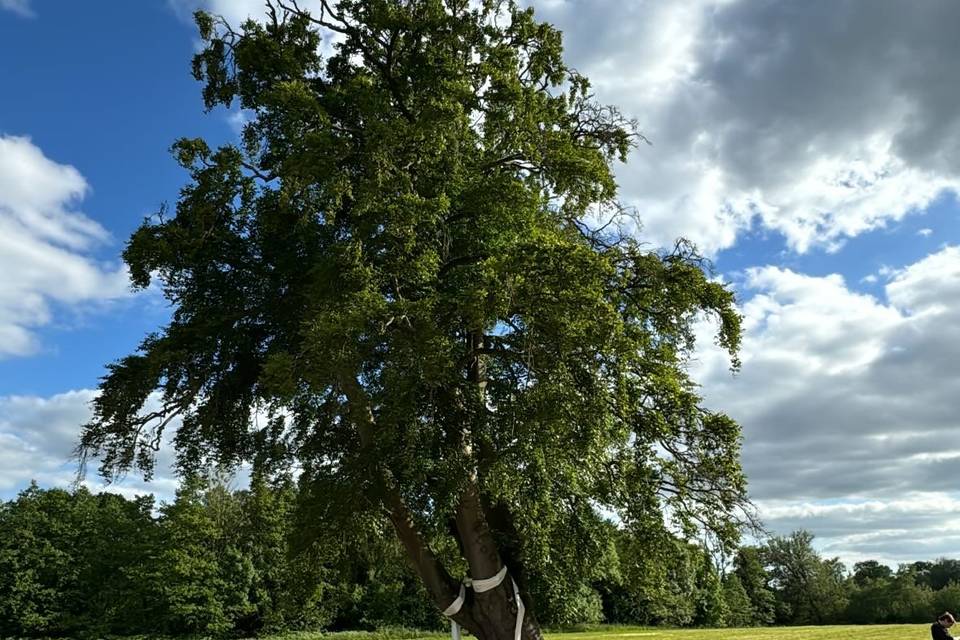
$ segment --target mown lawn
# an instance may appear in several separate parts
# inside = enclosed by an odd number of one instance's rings
[[[659,629],[628,627],[611,627],[585,631],[546,633],[547,640],[832,640],[836,639],[877,640],[930,640],[929,624],[904,625],[788,627],[729,629]],[[353,632],[325,634],[317,633],[292,633],[266,637],[261,640],[438,640],[449,638],[449,634],[421,633],[399,631],[374,633]]]
[[[645,629],[608,629],[600,631],[554,634],[548,634],[549,640],[814,640],[852,639],[863,640],[929,640],[930,636],[929,625],[881,625],[872,626],[851,625],[845,626],[792,627],[755,628],[733,629],[691,629],[669,630]]]

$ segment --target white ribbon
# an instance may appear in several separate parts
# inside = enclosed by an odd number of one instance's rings
[[[499,572],[493,577],[484,579],[473,579],[467,578],[461,583],[459,593],[456,599],[443,611],[443,615],[451,618],[460,611],[465,600],[465,587],[472,587],[476,593],[482,593],[494,589],[502,583],[507,573],[507,567],[503,566]],[[520,640],[522,631],[522,624],[525,612],[525,608],[516,581],[511,578],[517,609],[517,616],[515,626],[514,640]],[[461,632],[460,625],[455,620],[451,620],[451,634],[452,640],[461,640]]]
[[[500,585],[507,573],[507,567],[504,565],[501,569],[495,576],[485,579],[474,579],[471,581],[471,585],[475,592],[480,593],[488,591],[493,589]]]
[[[459,612],[465,600],[465,584],[461,583],[459,593],[456,599],[443,611],[443,615],[447,617],[451,617]],[[451,620],[451,630],[452,640],[461,640],[460,626],[455,620]]]

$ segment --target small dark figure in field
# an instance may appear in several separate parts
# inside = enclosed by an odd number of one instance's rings
[[[931,628],[932,640],[950,640],[954,637],[946,630],[955,624],[955,617],[949,612],[945,612],[938,617],[936,622],[932,624]]]

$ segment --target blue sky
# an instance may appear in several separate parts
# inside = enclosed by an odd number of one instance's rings
[[[851,562],[871,556],[892,563],[960,552],[960,498],[951,477],[960,458],[957,400],[960,396],[960,208],[955,197],[960,181],[960,94],[958,81],[960,5],[947,0],[910,4],[892,0],[811,2],[534,0],[537,14],[564,29],[569,60],[593,80],[597,96],[637,118],[653,146],[640,148],[618,172],[624,201],[636,207],[649,242],[667,244],[680,234],[693,239],[711,258],[719,275],[737,289],[746,320],[742,373],[731,378],[724,358],[706,342],[691,367],[709,404],[732,414],[745,427],[744,462],[755,498],[769,526],[784,533],[802,525],[816,533],[822,550]],[[222,110],[206,114],[188,65],[197,43],[189,13],[202,6],[234,21],[260,10],[260,0],[146,0],[135,2],[0,0],[0,274],[0,498],[14,495],[33,478],[49,486],[68,482],[71,468],[64,463],[105,364],[132,351],[145,333],[161,325],[169,310],[154,291],[131,295],[118,257],[131,231],[164,202],[173,204],[186,177],[166,151],[176,138],[202,136],[215,145],[236,138],[235,115]],[[118,490],[169,493],[176,481],[162,475],[152,486],[132,478]]]
[[[112,237],[92,248],[90,259],[115,263],[128,235],[163,202],[174,203],[185,176],[166,150],[180,136],[200,136],[219,142],[234,136],[223,114],[205,114],[189,66],[194,44],[194,30],[163,2],[87,3],[36,2],[31,6],[36,17],[23,17],[10,12],[0,13],[0,45],[5,64],[0,65],[0,83],[7,97],[0,101],[0,131],[7,135],[26,136],[53,162],[75,166],[90,187],[77,208],[107,229]],[[33,357],[0,360],[3,393],[49,395],[65,389],[93,386],[105,363],[133,349],[145,332],[163,321],[164,307],[140,301],[117,301],[102,311],[57,307],[54,320],[35,331],[41,347]]]

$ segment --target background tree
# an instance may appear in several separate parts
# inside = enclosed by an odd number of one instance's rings
[[[697,626],[714,628],[727,626],[728,611],[726,598],[721,575],[707,549],[703,547],[693,554],[696,564],[695,578],[696,584],[695,596],[696,610],[694,622]]]
[[[855,563],[853,569],[852,579],[857,586],[864,587],[873,583],[883,583],[887,581],[892,577],[893,573],[891,568],[882,564],[875,560],[868,560]]]
[[[238,494],[240,514],[238,549],[248,558],[254,573],[254,580],[249,597],[251,608],[248,615],[234,625],[246,635],[264,631],[326,627],[332,620],[338,607],[342,604],[333,578],[331,566],[336,560],[337,551],[330,545],[298,545],[295,532],[298,495],[292,479],[284,474],[271,480],[258,470],[252,476],[249,489]]]
[[[144,591],[139,569],[150,560],[145,551],[153,532],[152,501],[149,497],[130,500],[111,494],[91,495],[85,488],[72,493],[59,489],[43,490],[33,484],[14,500],[0,505],[0,636],[9,637],[28,635],[94,635],[130,633],[140,629],[142,611],[149,610],[150,595]]]
[[[888,583],[872,583],[866,586],[851,590],[845,614],[845,619],[854,624],[879,624],[891,618],[889,610],[890,605]]]
[[[16,501],[6,504],[0,514],[0,621],[4,635],[61,633],[72,628],[71,614],[77,609],[67,594],[77,595],[79,585],[78,564],[73,561],[78,550],[75,510],[68,492],[61,490],[46,492],[32,484]]]
[[[596,554],[609,546],[598,508],[652,532],[671,523],[686,536],[705,528],[727,545],[736,538],[746,487],[739,465],[740,429],[730,418],[703,408],[684,366],[694,344],[693,322],[705,314],[718,320],[718,343],[735,355],[741,328],[732,293],[705,275],[701,261],[687,244],[657,253],[617,230],[624,218],[611,168],[640,139],[631,120],[592,99],[588,81],[563,63],[560,33],[514,2],[451,0],[343,0],[313,16],[281,0],[269,3],[265,22],[231,26],[203,12],[195,17],[206,46],[193,61],[207,107],[236,104],[251,114],[240,145],[211,150],[203,140],[180,140],[173,153],[191,175],[172,216],[162,211],[133,234],[124,256],[137,287],[157,279],[174,310],[170,323],[145,339],[136,353],[110,365],[80,445],[81,458],[98,457],[107,476],[138,466],[149,473],[162,432],[177,414],[184,418],[174,439],[183,472],[254,459],[273,469],[298,464],[304,488],[316,497],[312,529],[355,530],[344,522],[388,518],[437,609],[457,602],[460,575],[501,581],[489,590],[471,589],[453,618],[483,640],[512,638],[522,595],[527,605],[522,635],[530,640],[541,637],[530,596],[538,570],[543,590],[573,590],[593,577]],[[322,34],[339,35],[329,59],[319,55]],[[185,535],[199,535],[209,525],[185,516]],[[160,410],[144,412],[144,404],[159,391]]]
[[[948,558],[939,558],[930,565],[928,570],[924,575],[924,583],[934,591],[941,590],[950,584],[955,583],[960,583],[960,560]]]
[[[701,586],[697,580],[702,577],[701,565],[704,557],[702,549],[666,532],[627,528],[620,530],[617,540],[619,571],[616,578],[603,583],[602,590],[607,621],[643,625],[689,626],[695,623],[701,599]]]
[[[751,625],[762,625],[771,624],[775,621],[776,611],[776,601],[775,596],[769,585],[770,577],[765,569],[762,557],[762,548],[755,546],[741,546],[736,552],[734,559],[734,571],[745,591],[750,601],[752,610],[752,620]]]
[[[847,599],[843,584],[845,569],[838,559],[822,559],[812,546],[813,534],[800,529],[789,536],[771,538],[762,555],[767,566],[778,604],[778,617],[781,622],[792,624],[830,624],[839,620],[847,605]]]
[[[726,625],[730,627],[749,627],[757,625],[753,606],[739,577],[734,571],[723,577],[723,594],[726,610]]]
[[[881,622],[894,623],[904,623],[922,621],[935,619],[933,603],[933,591],[926,585],[918,584],[912,571],[908,569],[897,573],[886,586],[886,615]],[[956,607],[955,603],[951,606]]]
[[[914,577],[918,585],[931,586],[930,573],[934,563],[929,561],[916,561],[914,562],[905,564],[899,566],[897,572],[909,571]]]
[[[163,621],[166,632],[173,634],[220,634],[234,629],[234,620],[254,614],[255,606],[250,600],[254,579],[252,563],[238,549],[240,520],[239,501],[222,483],[216,482],[211,485],[201,477],[190,477],[179,488],[174,502],[161,506],[159,524],[163,545],[157,554],[157,560],[150,578],[150,587],[154,593],[163,594],[156,606],[161,610],[157,618]]]
[[[297,519],[310,516],[312,509],[294,506],[307,500],[284,474],[270,480],[256,471],[247,490],[230,490],[223,477],[189,479],[174,502],[154,511],[151,497],[126,498],[115,494],[30,487],[10,502],[0,502],[0,635],[14,637],[95,637],[148,635],[162,629],[177,635],[246,636],[264,631],[374,629],[389,627],[437,629],[445,624],[440,612],[429,602],[421,582],[409,572],[401,542],[376,528],[390,525],[379,518],[363,522],[363,534],[325,532],[322,539]],[[734,570],[720,577],[705,548],[664,532],[652,546],[649,532],[606,523],[616,545],[606,553],[601,579],[535,600],[545,620],[557,625],[602,622],[670,626],[746,626],[756,624],[755,609],[741,578],[753,575],[758,592],[774,597],[770,589],[788,584],[783,570],[772,564],[769,575],[758,563],[759,547],[741,547],[734,560]],[[846,578],[838,562],[820,559],[808,601],[796,601],[787,590],[777,593],[787,625],[810,623],[814,610],[834,624],[928,623],[939,611],[954,610],[960,598],[960,586],[953,583],[934,591],[923,582],[923,562],[904,564],[889,578],[879,563],[867,561]],[[825,589],[818,581],[827,577],[840,588]],[[457,553],[455,548],[440,550],[441,557]],[[812,557],[800,544],[798,556]],[[799,532],[788,538],[810,539]]]
[[[960,584],[952,583],[943,588],[934,592],[931,599],[931,607],[933,615],[928,615],[926,619],[930,619],[941,614],[946,611],[955,612],[958,608],[958,603],[960,603]]]

